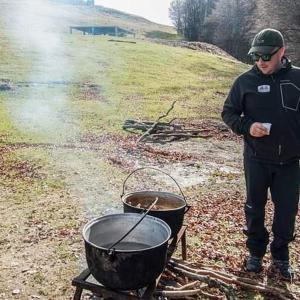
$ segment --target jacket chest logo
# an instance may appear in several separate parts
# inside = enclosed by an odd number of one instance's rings
[[[269,93],[271,89],[270,86],[271,85],[262,85],[258,86],[258,92],[261,93]]]

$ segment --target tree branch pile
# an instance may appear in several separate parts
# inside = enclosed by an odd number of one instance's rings
[[[229,300],[237,299],[238,288],[246,289],[264,294],[276,299],[288,300],[289,299],[299,299],[299,295],[295,295],[291,291],[256,281],[249,278],[241,277],[218,270],[204,266],[196,267],[191,267],[190,264],[180,260],[173,259],[170,260],[164,273],[166,275],[161,278],[160,284],[155,293],[156,297],[171,299],[198,299],[197,297],[202,296],[209,299],[224,299],[224,295]]]
[[[158,117],[158,119],[154,122],[140,121],[130,120],[126,120],[123,126],[124,130],[130,131],[130,129],[136,130],[140,130],[145,133],[138,139],[138,142],[168,142],[182,139],[184,140],[195,137],[208,138],[212,136],[208,134],[208,129],[185,128],[185,125],[175,124],[171,123],[176,119],[174,119],[169,122],[160,122],[160,120],[168,116],[173,109],[176,102],[175,100],[171,106],[166,113]]]

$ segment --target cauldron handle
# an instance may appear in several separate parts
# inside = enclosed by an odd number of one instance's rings
[[[190,207],[189,207],[187,203],[186,198],[182,190],[177,182],[172,176],[165,172],[159,169],[151,167],[142,167],[137,169],[136,169],[129,174],[124,181],[123,186],[122,194],[121,195],[121,199],[124,196],[125,192],[125,185],[127,181],[131,175],[138,171],[145,169],[152,169],[156,171],[158,171],[166,175],[173,180],[176,185],[178,188],[185,202],[186,206],[188,209],[184,212],[186,213]]]
[[[141,218],[140,218],[136,224],[134,224],[132,228],[126,233],[117,241],[107,249],[109,255],[113,255],[114,251],[114,247],[118,244],[134,230],[142,221],[157,202],[158,201],[158,197],[156,197],[156,199],[148,206],[147,210],[143,213]]]

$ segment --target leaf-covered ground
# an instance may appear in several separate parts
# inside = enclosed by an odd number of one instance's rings
[[[70,280],[82,267],[76,266],[78,259],[84,264],[83,244],[80,235],[80,228],[86,220],[82,214],[82,206],[75,202],[86,193],[97,197],[97,188],[91,180],[85,177],[91,175],[91,170],[85,175],[87,171],[97,161],[90,160],[92,155],[106,161],[106,167],[113,177],[108,181],[101,181],[101,176],[109,178],[108,174],[97,174],[97,166],[95,170],[95,184],[99,184],[115,201],[95,204],[93,199],[88,200],[95,206],[88,205],[92,216],[96,216],[95,210],[100,209],[102,214],[121,210],[120,202],[116,201],[116,193],[121,191],[122,183],[126,175],[137,168],[150,166],[158,168],[172,175],[182,188],[191,207],[184,220],[188,227],[188,261],[197,263],[233,274],[251,278],[268,284],[285,288],[297,295],[299,283],[298,278],[291,286],[280,279],[277,274],[269,270],[270,254],[266,255],[264,262],[265,268],[260,275],[247,274],[242,267],[246,253],[242,230],[244,223],[243,207],[244,197],[244,182],[242,168],[242,141],[231,133],[222,129],[217,121],[207,120],[201,124],[210,130],[211,138],[160,144],[137,144],[137,136],[123,137],[105,134],[102,138],[91,136],[82,137],[77,144],[68,143],[64,145],[14,145],[1,148],[1,157],[0,172],[3,179],[1,186],[1,208],[2,214],[0,247],[2,252],[1,263],[3,267],[1,275],[2,287],[1,298],[6,299],[21,299],[25,296],[34,299],[69,299],[72,294]],[[126,185],[126,191],[158,189],[179,193],[173,182],[163,174],[145,170],[138,174],[133,175]],[[56,165],[60,170],[61,174],[47,173],[47,167],[42,159],[28,160],[27,155],[35,150],[37,158],[41,149],[49,151],[57,158]],[[294,267],[299,268],[297,257],[299,249],[297,241],[291,245],[291,256]],[[236,288],[237,297],[254,299],[257,294]],[[267,206],[267,225],[271,227],[272,205]],[[75,155],[78,160],[73,167],[68,161]],[[63,175],[66,188],[62,188],[60,180]],[[115,181],[118,168],[121,172],[117,176],[122,179]],[[31,189],[29,196],[27,186]],[[109,187],[113,187],[113,191],[109,191]],[[273,299],[265,295],[265,299]]]

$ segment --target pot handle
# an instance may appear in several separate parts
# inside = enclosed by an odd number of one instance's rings
[[[125,185],[127,181],[131,175],[138,171],[145,169],[150,169],[161,172],[162,173],[166,175],[173,180],[176,185],[178,188],[185,202],[186,206],[188,206],[185,195],[184,194],[182,190],[177,182],[172,176],[165,172],[159,169],[152,167],[142,167],[137,169],[136,169],[129,174],[124,181],[123,186],[122,194],[121,195],[121,199],[124,196],[125,192]],[[186,211],[187,213],[187,210]]]
[[[118,244],[126,237],[139,225],[149,212],[154,206],[157,202],[158,201],[158,197],[156,197],[156,199],[151,203],[150,204],[147,208],[147,210],[143,213],[141,217],[136,224],[134,224],[132,228],[126,233],[117,241],[110,246],[107,251],[110,256],[112,256],[114,253],[114,247]]]
[[[186,205],[184,212],[185,215],[190,209],[192,207],[190,205]]]

